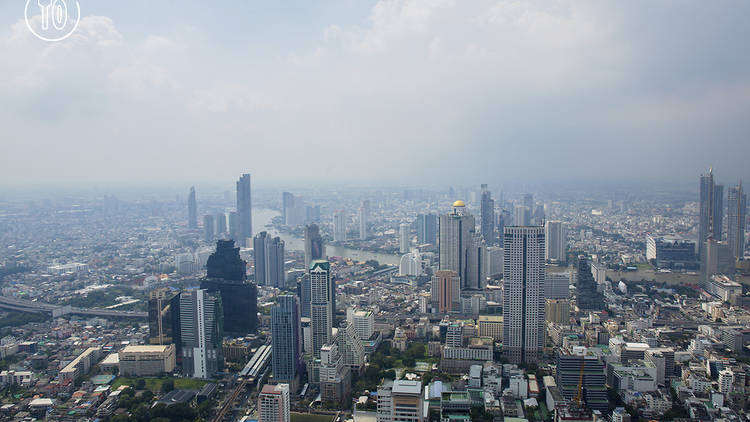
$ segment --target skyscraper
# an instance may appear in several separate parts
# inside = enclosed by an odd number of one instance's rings
[[[196,195],[194,186],[190,188],[188,199],[188,229],[198,229],[197,212],[197,206]]]
[[[179,308],[180,304],[179,293],[173,291],[167,288],[159,288],[149,292],[149,305],[148,309],[149,317],[149,344],[156,345],[165,345],[174,343],[177,347],[177,354],[181,351]]]
[[[334,241],[345,241],[347,233],[346,226],[346,216],[343,210],[338,210],[334,212],[333,219],[333,233]]]
[[[265,384],[258,396],[258,408],[259,422],[291,422],[290,411],[290,385],[281,383],[275,385]]]
[[[221,212],[222,213],[217,213],[215,217],[215,221],[216,225],[215,235],[220,238],[227,233],[227,221],[225,213]]]
[[[315,260],[325,259],[325,248],[322,237],[320,234],[319,227],[315,224],[310,224],[305,227],[304,231],[305,259],[305,268],[310,268],[310,263]]]
[[[301,317],[310,318],[311,291],[310,278],[309,273],[305,273],[301,278],[297,286],[297,294],[299,298],[300,306],[300,311]]]
[[[268,236],[267,232],[263,231],[256,235],[253,240],[255,271],[255,278],[257,285],[261,285],[272,286],[281,288],[286,286],[284,266],[284,241],[278,237],[272,238]]]
[[[291,224],[289,223],[293,218],[289,215],[294,212],[295,205],[294,196],[291,192],[282,192],[282,210],[283,224]]]
[[[747,199],[743,189],[741,180],[738,185],[729,189],[728,194],[728,205],[727,209],[728,225],[728,233],[727,240],[735,260],[742,259],[744,255],[746,221]]]
[[[706,174],[700,176],[700,190],[699,205],[700,209],[698,246],[701,263],[704,259],[705,243],[709,238],[719,242],[722,238],[723,200],[723,186],[715,184],[712,169]]]
[[[410,246],[410,225],[407,223],[401,223],[399,226],[399,248],[401,253],[405,253],[409,252]]]
[[[272,358],[272,368],[275,381],[288,383],[296,387],[302,362],[302,343],[299,304],[296,296],[289,294],[284,294],[277,297],[277,304],[271,308]]]
[[[215,235],[214,228],[215,230],[215,221],[213,215],[205,215],[203,219],[204,233],[204,238],[205,242],[213,242]]]
[[[368,236],[367,225],[368,225],[367,216],[367,209],[363,206],[359,208],[359,236],[360,240],[366,240]]]
[[[588,260],[585,256],[579,256],[577,266],[576,289],[576,300],[578,308],[585,311],[601,311],[604,307],[604,297],[602,293],[598,291],[598,287],[591,270],[591,266]]]
[[[438,220],[436,215],[431,213],[421,214],[417,216],[417,240],[419,245],[426,244],[437,245]]]
[[[471,235],[471,242],[468,249],[467,258],[467,275],[464,289],[477,290],[485,289],[486,285],[488,256],[486,245],[482,237],[478,232]]]
[[[504,234],[504,280],[503,309],[504,323],[503,344],[504,352],[511,363],[536,362],[540,359],[544,343],[545,328],[544,324],[545,318],[544,313],[545,309],[544,286],[545,279],[544,258],[545,240],[543,226],[520,227],[516,226],[506,227]]]
[[[439,266],[439,270],[451,270],[456,272],[460,278],[462,289],[478,289],[482,282],[477,276],[484,271],[472,267],[478,265],[481,258],[481,254],[472,259],[475,255],[471,250],[477,246],[477,238],[475,234],[475,218],[467,212],[463,201],[459,200],[453,203],[453,212],[440,216]]]
[[[456,272],[451,270],[440,270],[433,275],[431,281],[431,301],[434,307],[441,313],[445,313],[457,311],[461,309],[460,296],[460,280]]]
[[[241,247],[245,247],[248,245],[249,239],[253,237],[252,224],[251,180],[250,174],[243,174],[237,182],[236,185],[236,195],[238,219],[238,239],[235,239]]]
[[[349,366],[351,370],[358,372],[363,368],[365,363],[364,354],[364,348],[360,337],[353,323],[347,320],[342,320],[339,325],[337,338],[339,349],[342,355],[344,365]]]
[[[332,299],[335,292],[332,291],[332,278],[330,272],[330,266],[329,261],[317,260],[312,262],[309,272],[311,291],[311,318],[312,340],[313,353],[315,357],[320,357],[320,348],[331,341],[334,311],[333,306]]]
[[[491,197],[491,193],[487,188],[487,184],[481,184],[481,220],[480,224],[481,230],[481,234],[487,246],[494,246],[496,242],[495,227],[495,222],[494,201]]]
[[[531,209],[524,205],[516,204],[514,210],[515,212],[513,222],[515,226],[528,226],[531,222]]]
[[[211,292],[219,292],[222,300],[224,331],[232,334],[243,335],[257,332],[257,284],[247,281],[246,268],[246,262],[240,258],[239,248],[234,246],[234,240],[218,240],[215,252],[209,256],[207,263],[207,277],[201,281],[201,288]]]
[[[224,363],[222,350],[223,330],[222,302],[220,294],[211,293],[203,289],[198,289],[180,293],[180,314],[182,349],[182,357],[183,371],[187,376],[197,378],[210,378],[223,368]]]
[[[230,239],[235,240],[239,245],[239,217],[237,211],[233,211],[229,213],[228,220],[228,228]]]
[[[550,262],[561,264],[565,263],[567,259],[567,235],[565,226],[562,222],[555,220],[550,220],[545,222],[545,239],[546,243],[545,248],[545,259]]]

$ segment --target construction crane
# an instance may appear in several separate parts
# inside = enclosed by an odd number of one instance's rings
[[[580,368],[579,382],[578,383],[576,396],[574,398],[576,405],[579,409],[583,408],[582,400],[583,398],[583,386],[584,376],[585,360],[585,356],[582,357]]]

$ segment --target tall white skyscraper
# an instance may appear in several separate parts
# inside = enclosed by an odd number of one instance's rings
[[[541,357],[544,344],[545,328],[545,277],[544,254],[545,247],[544,226],[506,226],[504,230],[504,292],[503,301],[504,331],[504,352],[511,363],[530,362],[537,362]]]
[[[439,270],[448,270],[455,271],[460,279],[461,287],[467,286],[468,276],[468,259],[469,249],[475,229],[475,222],[474,217],[467,212],[463,201],[458,200],[453,203],[453,210],[450,214],[441,215],[439,219]]]
[[[238,239],[234,239],[241,247],[247,247],[251,241],[249,240],[253,237],[252,224],[252,213],[251,190],[251,174],[243,174],[236,184],[236,197],[238,221]]]
[[[409,236],[410,234],[410,225],[407,223],[401,223],[399,226],[399,244],[401,253],[405,253],[409,252],[410,246]]]
[[[333,219],[333,233],[334,241],[345,241],[347,233],[346,228],[346,216],[344,210],[338,210],[334,212]]]
[[[360,240],[366,240],[368,236],[368,230],[367,232],[368,222],[367,218],[368,216],[367,208],[363,206],[359,208],[359,235]]]
[[[221,296],[217,293],[211,293],[203,289],[198,289],[180,293],[180,331],[181,335],[183,371],[187,376],[197,378],[210,378],[223,367],[222,341],[223,337],[223,321]]]
[[[309,272],[311,293],[310,304],[311,314],[312,345],[314,357],[320,357],[320,348],[331,341],[333,321],[333,304],[332,300],[334,292],[332,290],[330,269],[330,265],[328,261],[320,260],[312,262]]]
[[[554,220],[549,220],[545,222],[545,259],[550,262],[559,263],[565,263],[567,260],[567,232],[565,224],[560,221]]]
[[[514,210],[514,226],[526,226],[530,224],[531,216],[531,209],[525,205],[516,204]]]

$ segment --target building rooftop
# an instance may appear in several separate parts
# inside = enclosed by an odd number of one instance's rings
[[[121,353],[162,353],[167,351],[170,347],[170,345],[130,345],[122,349]]]
[[[392,389],[393,393],[410,394],[415,394],[420,395],[422,391],[421,385],[421,381],[397,380],[393,382],[393,387]]]

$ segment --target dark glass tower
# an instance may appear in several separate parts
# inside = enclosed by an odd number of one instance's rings
[[[295,386],[300,371],[302,360],[302,350],[301,327],[298,301],[296,296],[288,294],[277,297],[277,303],[271,310],[272,356],[272,370],[275,381],[289,383]]]
[[[604,299],[603,294],[598,291],[596,283],[591,272],[591,267],[585,256],[579,256],[577,264],[577,278],[576,285],[577,305],[579,309],[589,311],[600,311],[604,309]]]
[[[492,246],[496,244],[495,227],[495,222],[494,201],[491,197],[491,193],[487,188],[487,184],[481,184],[481,214],[480,219],[481,234],[487,246]]]
[[[325,259],[325,247],[322,236],[320,234],[319,227],[315,224],[306,225],[304,230],[305,258],[305,269],[309,268],[312,261],[321,259]]]
[[[248,239],[251,239],[253,235],[252,226],[252,213],[251,190],[251,178],[250,174],[243,174],[237,182],[236,185],[236,196],[238,220],[238,231],[236,240],[240,246],[244,247],[247,246]]]
[[[176,348],[177,356],[180,357],[181,346],[180,331],[180,306],[179,293],[166,288],[152,290],[149,295],[149,305],[148,309],[149,319],[149,344],[156,345],[176,344]]]
[[[257,288],[255,284],[247,281],[246,268],[246,262],[240,258],[239,248],[234,246],[234,240],[218,240],[216,250],[207,260],[207,277],[201,281],[201,289],[205,289],[210,292],[219,292],[222,299],[224,322],[224,331],[233,335],[243,335],[256,332],[257,328]]]

